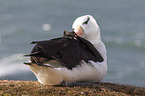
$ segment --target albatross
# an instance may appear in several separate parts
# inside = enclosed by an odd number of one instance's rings
[[[83,15],[85,16],[78,17],[74,22],[72,26],[73,31],[71,32],[64,31],[64,36],[62,37],[41,41],[34,41],[30,44],[35,44],[35,45],[30,54],[24,56],[30,56],[30,61],[23,64],[26,64],[31,70],[35,75],[40,83],[46,85],[65,85],[72,84],[76,82],[98,82],[102,80],[106,74],[107,72],[107,61],[106,48],[104,44],[101,40],[100,33],[100,29],[95,19],[90,15]]]

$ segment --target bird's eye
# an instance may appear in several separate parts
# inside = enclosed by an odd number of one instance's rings
[[[90,19],[88,16],[87,22],[86,20],[83,24],[87,24]]]

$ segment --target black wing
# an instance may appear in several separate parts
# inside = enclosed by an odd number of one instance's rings
[[[80,56],[81,56],[79,43],[78,43],[73,39],[67,38],[61,37],[63,38],[50,39],[52,40],[45,41],[41,41],[35,42],[34,40],[33,44],[36,44],[32,50],[31,55],[30,53],[31,58],[31,62],[34,63],[43,63],[44,61],[55,60],[65,66],[70,69],[72,69],[72,67],[74,67],[78,64],[79,64],[82,59]]]
[[[88,41],[80,37],[75,34],[71,34],[71,37],[70,35],[62,37],[49,40],[43,41],[33,41],[32,44],[36,44],[32,50],[30,55],[31,57],[31,62],[34,63],[39,63],[43,64],[43,62],[51,60],[55,60],[61,64],[69,69],[71,69],[77,65],[79,65],[82,59],[83,60],[89,63],[89,60],[92,60],[96,62],[102,62],[103,60],[102,56],[100,54],[96,48]]]

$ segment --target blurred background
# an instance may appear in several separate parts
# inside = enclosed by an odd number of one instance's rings
[[[128,84],[138,86],[145,87],[145,0],[59,0],[61,1],[55,0],[12,0],[14,1],[8,0],[0,0],[0,80],[6,80],[4,79],[13,80],[37,80],[34,75],[24,63],[30,59],[22,56],[25,54],[29,54],[34,45],[30,45],[30,42],[34,40],[44,40],[62,36],[64,30],[72,31],[71,27],[73,22],[77,17],[88,14],[92,15],[96,19],[101,30],[102,40],[105,44],[107,48],[108,62],[108,72],[103,81],[104,82],[110,82],[124,84]]]

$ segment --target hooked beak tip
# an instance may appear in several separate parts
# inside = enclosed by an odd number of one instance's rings
[[[84,31],[82,27],[79,25],[77,25],[75,29],[72,30],[79,36],[82,37],[84,35]]]

